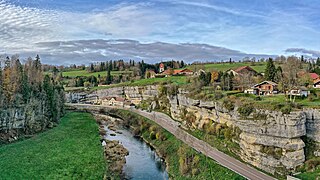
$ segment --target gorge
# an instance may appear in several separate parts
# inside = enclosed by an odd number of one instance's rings
[[[184,125],[185,121],[181,118],[181,114],[191,113],[195,116],[195,120],[192,124],[192,128],[202,130],[207,124],[214,123],[225,125],[228,127],[238,127],[241,131],[239,137],[235,137],[232,141],[239,145],[239,157],[244,161],[256,167],[272,174],[278,174],[282,175],[290,173],[294,173],[297,168],[305,162],[306,158],[305,150],[306,144],[303,139],[306,137],[319,144],[319,134],[320,114],[318,110],[314,109],[305,109],[298,111],[294,111],[289,114],[283,114],[283,112],[258,109],[255,113],[251,113],[248,117],[244,118],[237,111],[238,107],[235,106],[232,110],[228,110],[223,103],[219,102],[197,100],[187,97],[187,93],[180,88],[178,93],[174,95],[167,95],[165,99],[158,98],[159,94],[159,86],[145,86],[143,87],[119,87],[96,91],[93,94],[100,98],[108,96],[123,97],[137,104],[144,100],[154,101],[153,106],[160,105],[166,106],[170,109],[169,114],[175,119]],[[75,94],[67,94],[67,102],[74,100]],[[265,118],[255,119],[257,116],[254,114],[263,114]],[[313,151],[313,155],[319,155],[319,152]]]

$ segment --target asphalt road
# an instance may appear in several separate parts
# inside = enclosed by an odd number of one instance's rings
[[[191,147],[216,161],[221,165],[235,172],[248,179],[257,180],[272,180],[276,178],[274,178],[244,163],[243,163],[236,159],[222,152],[211,146],[207,143],[191,135],[179,127],[180,123],[176,122],[167,115],[163,113],[157,112],[148,112],[132,108],[113,107],[107,106],[84,105],[82,104],[66,104],[68,105],[78,107],[86,107],[89,109],[94,107],[116,108],[123,109],[132,111],[145,117],[155,122],[174,135],[174,136],[190,146]]]

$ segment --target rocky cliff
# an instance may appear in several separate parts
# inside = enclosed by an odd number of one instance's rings
[[[307,136],[317,142],[320,142],[320,114],[319,110],[308,109],[301,111],[297,111],[286,114],[276,111],[260,110],[256,110],[256,114],[263,115],[264,118],[256,119],[253,113],[245,118],[241,117],[237,111],[238,107],[234,107],[233,110],[227,110],[222,103],[218,102],[195,100],[186,96],[187,92],[180,90],[178,95],[168,96],[171,117],[184,123],[184,119],[181,119],[182,114],[191,113],[195,116],[196,120],[191,124],[195,128],[202,129],[204,125],[213,122],[221,124],[225,124],[230,127],[238,127],[241,131],[238,142],[240,147],[240,158],[253,165],[268,172],[275,174],[275,173],[284,174],[290,171],[294,171],[297,167],[305,162],[305,154],[304,150],[305,144],[300,137]],[[147,86],[145,87],[126,87],[114,88],[98,91],[97,95],[101,98],[105,96],[122,96],[134,100],[137,104],[142,100],[152,99],[158,95],[158,86]]]
[[[0,142],[10,142],[18,139],[19,136],[23,134],[32,134],[43,130],[49,127],[49,128],[53,126],[54,120],[50,119],[46,113],[47,107],[44,101],[36,99],[31,99],[28,104],[23,104],[15,107],[5,108],[0,108]],[[64,113],[57,109],[58,116],[60,117]]]

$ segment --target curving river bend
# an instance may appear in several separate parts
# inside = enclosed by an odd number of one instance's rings
[[[166,171],[166,167],[165,163],[156,153],[153,149],[142,140],[133,136],[129,131],[124,129],[120,130],[117,130],[117,132],[121,132],[121,134],[115,132],[105,127],[105,129],[107,132],[105,138],[109,140],[117,140],[129,151],[129,155],[126,158],[126,163],[124,167],[123,171],[125,175],[125,179],[136,180],[165,180],[169,179]],[[112,136],[109,134],[116,134],[116,136]]]

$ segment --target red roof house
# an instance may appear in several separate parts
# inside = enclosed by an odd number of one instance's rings
[[[309,73],[310,78],[314,80],[319,78],[319,75],[315,73]]]
[[[240,67],[236,69],[227,70],[229,71],[227,72],[233,73],[234,76],[241,74],[239,75],[248,74],[256,75],[257,73],[254,69],[249,66],[243,66],[241,67]]]

